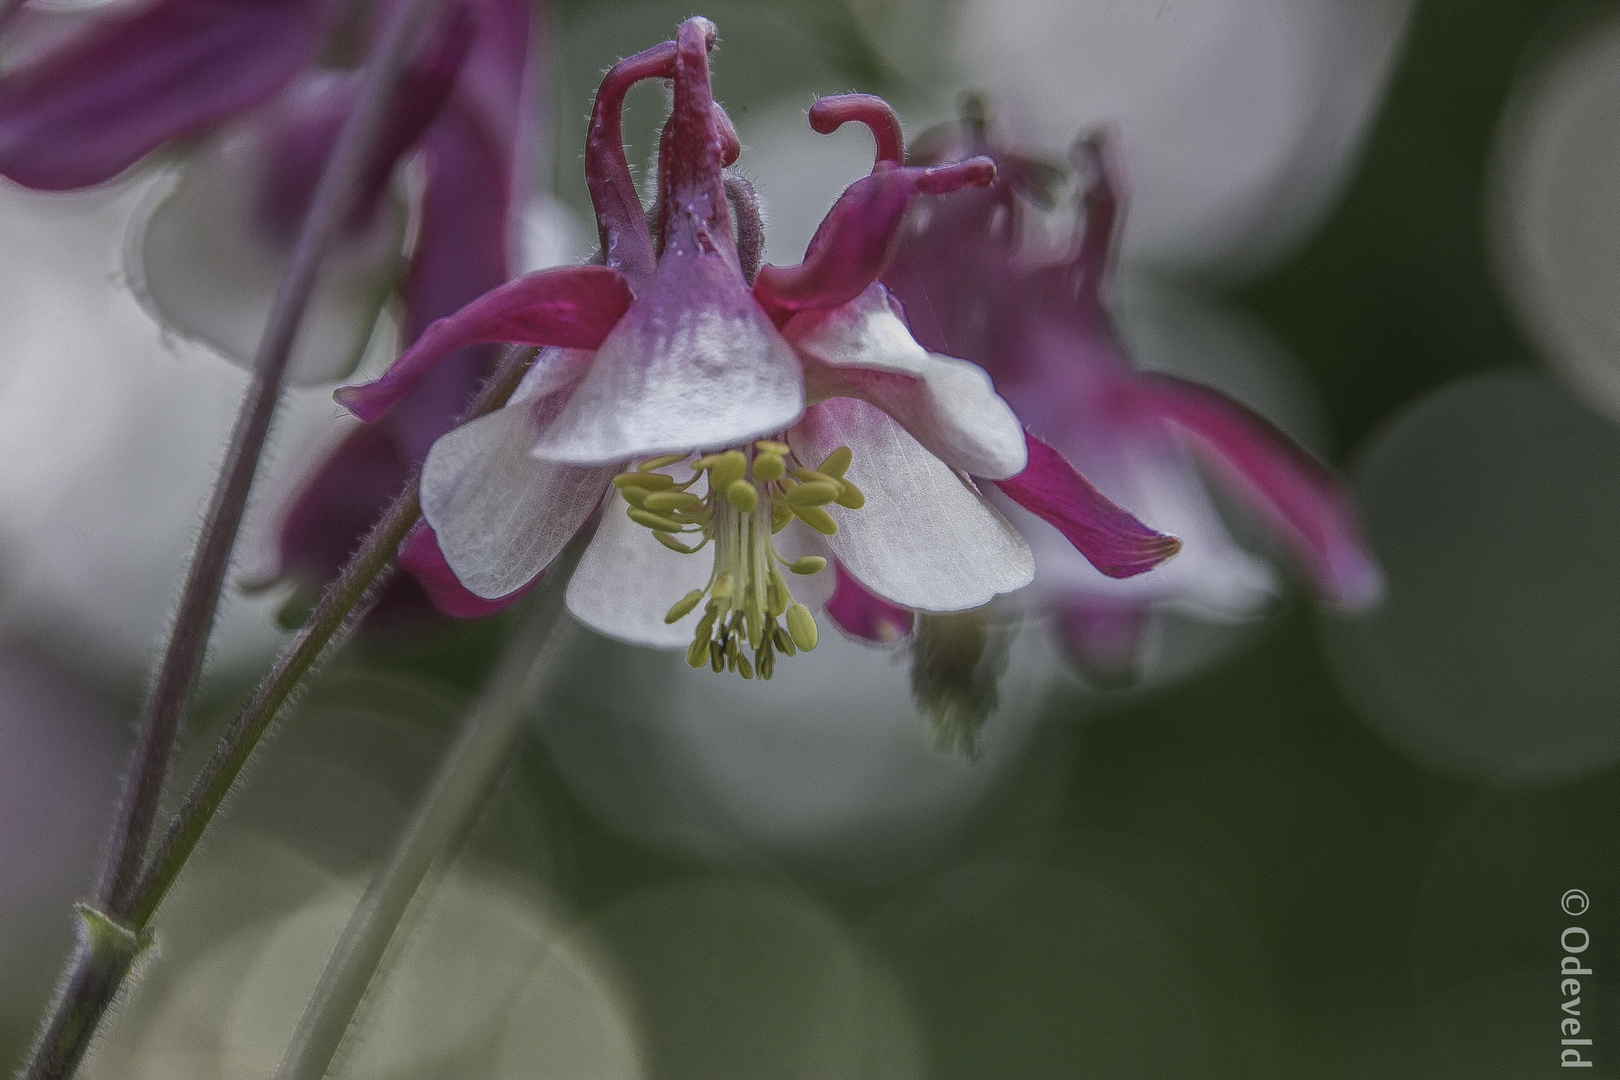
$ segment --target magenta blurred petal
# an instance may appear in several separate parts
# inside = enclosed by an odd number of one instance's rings
[[[967,186],[982,186],[994,180],[994,165],[989,158],[974,158],[964,162],[924,168],[896,166],[884,161],[872,174],[855,182],[841,195],[811,239],[802,264],[787,268],[764,265],[754,281],[754,291],[761,304],[780,321],[799,310],[835,308],[856,298],[876,280],[892,254],[906,210],[919,194],[942,194]]]
[[[313,60],[322,34],[325,5],[318,0],[160,0],[133,12],[112,15],[0,80],[0,173],[25,186],[48,190],[71,190],[111,179],[166,142],[202,131],[269,98]]]
[[[282,520],[279,546],[281,561],[279,573],[322,584],[334,577],[352,552],[356,538],[368,533],[387,505],[400,493],[411,470],[384,429],[361,425],[345,438],[303,487]]]
[[[1119,579],[1147,572],[1177,553],[1182,545],[1176,538],[1155,532],[1101,493],[1057,451],[1033,435],[1028,435],[1029,467],[1017,477],[996,484],[1013,501],[1053,524],[1102,574]]]
[[[915,616],[911,610],[890,603],[867,590],[839,564],[835,562],[836,586],[824,609],[839,628],[849,635],[874,645],[888,645],[912,633]]]
[[[271,236],[290,244],[295,239],[342,126],[360,95],[361,74],[349,73],[320,82],[321,92],[293,108],[281,108],[269,118],[258,188],[257,220]],[[449,99],[474,37],[474,14],[469,4],[458,0],[441,7],[423,45],[407,64],[372,152],[350,214],[349,229],[362,229],[385,191],[399,162],[413,149]]]
[[[1072,659],[1094,684],[1105,688],[1125,687],[1137,681],[1152,621],[1151,610],[1145,605],[1120,604],[1076,598],[1060,605],[1056,614],[1056,625],[1059,639]]]
[[[782,329],[804,362],[808,397],[813,402],[835,397],[854,397],[878,406],[901,423],[920,443],[948,464],[969,474],[1000,480],[1022,472],[1028,461],[1023,430],[1011,408],[997,395],[988,375],[978,365],[928,352],[913,339],[903,321],[891,309],[885,288],[876,282],[852,302],[830,311],[808,311],[795,315]]]
[[[1135,390],[1144,405],[1192,435],[1194,446],[1225,481],[1270,524],[1326,596],[1336,604],[1352,611],[1375,605],[1383,591],[1383,577],[1367,545],[1353,501],[1339,479],[1264,418],[1216,390],[1166,375],[1143,375]]]
[[[579,266],[542,271],[522,277],[481,296],[452,316],[435,321],[380,379],[369,384],[339,388],[334,397],[362,420],[376,420],[408,393],[449,354],[464,346],[491,341],[591,349],[600,345],[631,304],[629,285],[620,273],[600,266]]]
[[[535,577],[515,591],[496,598],[485,598],[477,595],[462,586],[443,555],[432,527],[421,522],[409,535],[399,551],[398,561],[419,583],[437,610],[453,618],[466,619],[482,617],[499,612],[521,599],[540,579]]]
[[[980,606],[999,594],[1026,586],[1034,574],[1033,558],[1025,541],[969,482],[928,451],[883,411],[856,399],[840,398],[810,407],[787,440],[802,460],[819,461],[842,445],[854,451],[846,476],[866,494],[865,506],[857,511],[833,510],[840,530],[826,542],[841,563],[867,589],[899,606],[931,611],[958,611]]]

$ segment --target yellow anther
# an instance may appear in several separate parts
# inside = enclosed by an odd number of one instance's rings
[[[774,482],[786,474],[786,464],[783,457],[775,453],[761,453],[755,458],[753,466],[753,475],[755,480],[764,483]]]
[[[694,610],[699,602],[703,599],[704,591],[700,589],[690,592],[670,608],[665,617],[666,624],[673,624]]]
[[[827,511],[818,506],[792,506],[792,513],[807,525],[818,532],[828,536],[835,535],[838,531],[838,524]]]
[[[810,507],[821,506],[834,501],[840,495],[840,486],[829,482],[810,482],[798,485],[785,493],[786,502],[796,510],[802,507]]]
[[[719,460],[712,466],[710,474],[710,490],[723,492],[727,490],[734,481],[744,477],[747,470],[747,457],[739,450],[732,450],[719,455]]]
[[[735,672],[745,678],[771,679],[779,657],[815,649],[820,633],[809,608],[794,599],[787,574],[810,575],[826,570],[829,558],[806,554],[789,562],[770,539],[796,517],[825,536],[838,534],[839,524],[829,511],[831,503],[855,510],[866,502],[860,489],[842,478],[854,455],[844,446],[827,456],[819,470],[799,466],[786,442],[765,438],[748,445],[696,457],[674,454],[651,459],[612,480],[628,505],[628,517],[647,528],[670,550],[688,554],[713,544],[715,565],[709,584],[682,597],[666,613],[666,624],[676,624],[704,606],[684,656],[691,667]],[[691,470],[690,478],[679,483],[658,469],[678,463]]]
[[[800,483],[821,483],[830,485],[836,488],[842,488],[842,481],[822,472],[803,467],[799,467],[794,470],[794,475]]]
[[[683,554],[694,554],[702,544],[695,547],[688,546],[675,538],[667,532],[660,530],[655,530],[653,534],[655,538],[666,547]]]
[[[792,595],[779,570],[774,565],[771,569],[771,586],[767,609],[772,619],[782,616],[793,601]]]
[[[846,446],[840,446],[827,456],[816,471],[834,479],[841,480],[851,463],[853,456],[851,449]]]
[[[751,513],[758,504],[759,496],[758,490],[746,479],[738,478],[726,486],[724,490],[727,499],[738,512],[746,514]]]
[[[786,620],[788,631],[794,645],[806,652],[814,650],[818,642],[818,631],[813,615],[804,604],[795,604],[786,611]]]
[[[616,475],[612,481],[613,485],[621,490],[633,487],[638,487],[653,491],[667,490],[675,486],[674,479],[662,473],[648,472],[629,472]]]
[[[660,532],[680,532],[683,526],[677,521],[643,510],[631,506],[627,511],[629,518],[650,529]]]
[[[645,509],[657,512],[672,510],[686,510],[701,505],[703,501],[699,496],[684,491],[659,491],[646,494],[642,504]]]

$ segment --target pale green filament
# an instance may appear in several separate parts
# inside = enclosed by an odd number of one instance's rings
[[[777,553],[772,537],[796,517],[824,535],[834,535],[839,527],[826,506],[860,509],[865,496],[844,477],[853,457],[848,447],[839,447],[814,470],[799,463],[787,443],[761,439],[750,446],[706,455],[691,463],[692,478],[681,484],[659,470],[684,460],[687,455],[667,455],[643,462],[633,471],[620,474],[612,481],[627,501],[629,518],[651,530],[656,540],[672,550],[690,555],[713,542],[714,568],[707,586],[684,596],[669,609],[665,622],[672,624],[689,615],[708,597],[685,658],[691,667],[736,672],[744,679],[772,677],[777,653],[791,655],[816,648],[819,633],[811,610],[794,600],[782,568],[796,575],[813,575],[826,569],[826,559],[808,554],[789,563]],[[702,474],[708,474],[705,496],[690,491]]]

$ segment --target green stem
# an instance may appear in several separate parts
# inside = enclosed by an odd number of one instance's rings
[[[96,915],[139,940],[251,754],[298,683],[340,631],[355,624],[365,598],[391,563],[400,544],[420,518],[419,469],[335,581],[330,583],[313,613],[275,662],[197,780],[134,889],[127,918],[93,908]],[[116,964],[113,952],[87,948],[81,943],[66,971],[52,1009],[22,1075],[27,1080],[65,1080],[73,1074],[101,1020],[125,982],[131,963]],[[463,419],[471,420],[503,405],[519,383],[535,353],[531,348],[509,348],[496,372],[476,396]]]
[[[126,917],[148,852],[186,706],[197,681],[248,496],[276,409],[291,353],[325,253],[358,198],[403,73],[414,38],[436,0],[412,0],[397,7],[367,65],[360,94],[325,165],[278,288],[202,526],[165,647],[139,725],[133,765],[126,781],[96,896],[97,906],[116,917]]]
[[[370,882],[341,937],[302,1016],[276,1074],[277,1080],[323,1080],[341,1045],[413,898],[435,862],[459,845],[507,767],[527,716],[524,705],[534,699],[549,667],[545,647],[562,612],[567,583],[593,531],[589,527],[576,536],[551,567],[516,637],[508,644],[501,661],[386,862]]]

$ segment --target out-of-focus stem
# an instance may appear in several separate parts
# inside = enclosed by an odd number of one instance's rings
[[[563,608],[566,585],[594,529],[589,528],[579,533],[551,566],[519,630],[506,649],[490,681],[467,716],[459,734],[384,865],[372,879],[346,927],[299,1022],[277,1072],[276,1080],[323,1080],[409,906],[435,862],[458,847],[506,769],[524,725],[526,703],[535,699],[549,667],[546,646]]]
[[[437,0],[410,0],[394,6],[366,68],[357,102],[344,125],[320,179],[274,302],[199,536],[166,646],[141,718],[132,768],[128,774],[94,903],[84,909],[89,916],[139,942],[156,902],[143,903],[143,868],[180,729],[180,721],[200,670],[249,490],[274,415],[290,354],[324,253],[357,197],[416,35]],[[94,947],[83,935],[23,1074],[29,1080],[61,1080],[72,1075],[134,962],[136,952]],[[371,572],[375,575],[392,555],[392,548]],[[350,607],[364,594],[364,586],[353,592]]]
[[[420,518],[419,469],[413,473],[404,490],[326,592],[294,639],[286,646],[193,785],[166,832],[138,886],[131,908],[131,924],[143,928],[161,903],[254,749],[296,686],[332,640],[359,618],[362,600],[393,559],[401,542]],[[535,352],[529,348],[515,347],[509,350],[495,374],[477,395],[462,421],[474,419],[502,406],[516,388]]]
[[[249,491],[277,405],[291,352],[325,252],[358,197],[417,32],[436,0],[410,0],[396,6],[365,71],[359,97],[341,132],[319,182],[276,295],[191,562],[171,630],[139,727],[133,767],[129,773],[96,898],[98,908],[116,917],[127,917],[152,836],[185,707],[196,684]]]
[[[132,894],[129,913],[109,921],[138,942],[241,769],[295,687],[335,637],[363,614],[362,602],[391,563],[401,542],[420,518],[419,470],[324,594],[300,631],[285,647],[195,783]],[[88,948],[82,941],[64,977],[47,1023],[21,1076],[28,1080],[64,1080],[73,1074],[101,1020],[115,998],[137,954],[121,959],[108,950]],[[534,355],[533,349],[511,348],[469,408],[464,419],[477,418],[503,405],[517,386]]]

